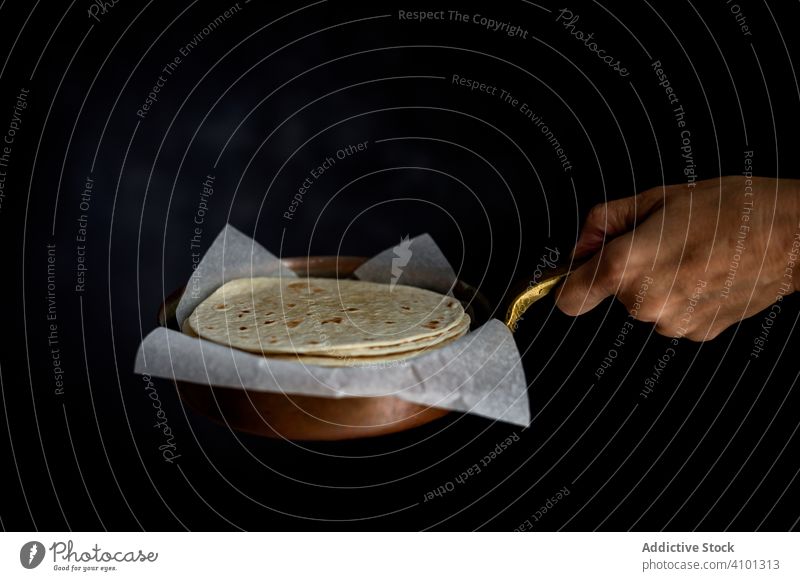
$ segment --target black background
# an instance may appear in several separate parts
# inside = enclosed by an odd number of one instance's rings
[[[555,20],[561,5],[520,0],[469,5],[250,2],[201,41],[179,65],[144,120],[136,116],[166,62],[230,5],[222,2],[119,2],[94,21],[87,14],[90,4],[4,2],[0,6],[0,130],[6,132],[20,88],[31,90],[11,154],[0,219],[3,242],[0,450],[3,477],[0,519],[5,530],[515,529],[527,521],[535,530],[786,530],[797,526],[798,489],[797,299],[787,298],[760,359],[749,356],[763,313],[702,345],[682,342],[651,397],[638,394],[670,342],[639,323],[606,376],[593,376],[627,316],[613,300],[577,320],[561,315],[548,300],[527,318],[517,340],[526,368],[533,421],[528,429],[457,414],[399,435],[341,443],[293,443],[252,437],[209,422],[182,405],[170,381],[155,381],[181,456],[173,465],[162,461],[152,402],[132,369],[138,343],[154,326],[159,303],[191,275],[190,237],[205,175],[215,175],[215,190],[202,228],[204,249],[227,221],[280,255],[374,254],[409,234],[431,233],[464,278],[498,305],[509,283],[529,273],[547,245],[569,252],[590,206],[659,185],[685,182],[679,132],[651,64],[660,59],[686,114],[699,178],[742,172],[745,150],[753,150],[755,174],[798,178],[797,3],[740,0],[752,36],[744,36],[727,2],[571,2],[578,24],[631,71],[625,79],[609,69]],[[568,154],[573,170],[564,172],[543,134],[510,104],[451,83],[453,73],[505,88],[541,115]],[[469,23],[400,21],[398,11],[438,8],[485,15],[527,28],[528,39],[514,38]],[[47,244],[56,244],[56,305],[65,394],[56,395],[48,340]],[[281,217],[307,172],[338,149],[367,139],[368,150],[339,163],[314,184],[291,223]],[[478,475],[427,503],[424,494],[451,481],[515,431],[521,437]],[[77,217],[88,214],[86,288],[76,293]],[[564,486],[570,492],[536,522],[531,516]],[[95,181],[88,212],[78,207],[87,176]]]

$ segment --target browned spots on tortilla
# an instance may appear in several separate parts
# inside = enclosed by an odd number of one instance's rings
[[[439,325],[439,321],[434,319],[423,325],[422,326],[426,328],[432,329],[436,329]]]
[[[341,310],[344,312],[355,312],[361,310],[355,307],[348,307],[344,309]]]
[[[319,341],[315,340],[310,340],[306,343],[311,344],[319,344]]]
[[[279,340],[277,338],[273,337],[269,339],[269,343],[275,343]]]
[[[447,304],[448,308],[454,308],[456,306],[456,302],[454,301],[452,301]]]
[[[287,327],[290,328],[294,328],[298,326],[298,325],[302,323],[302,320],[291,320],[286,323]]]
[[[324,291],[324,289],[317,287],[315,287],[311,290],[315,293],[325,292]]]
[[[219,304],[215,306],[215,309],[220,310],[224,310],[226,308],[224,304]]]
[[[404,310],[411,310],[411,308],[410,307],[406,305],[402,305],[401,308]]]
[[[337,324],[342,322],[342,318],[340,317],[332,317],[332,318],[324,320],[321,321],[321,324],[332,323],[337,323]]]
[[[290,308],[292,308],[296,306],[296,304],[294,303],[287,303],[287,307]]]
[[[394,321],[385,321],[385,324],[394,324]]]
[[[275,323],[275,321],[270,319],[266,319],[263,324],[266,325],[270,325]]]
[[[288,290],[289,289],[300,289],[306,286],[307,283],[301,282],[294,282],[296,283],[291,283],[287,285]]]
[[[265,313],[264,316],[269,316],[275,314],[272,312],[267,312],[269,313]]]
[[[242,326],[238,328],[240,329],[238,330],[243,331],[248,329],[248,327],[244,326]]]

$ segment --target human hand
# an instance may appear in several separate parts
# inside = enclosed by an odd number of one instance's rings
[[[591,210],[577,242],[573,255],[576,259],[591,257],[570,275],[559,290],[556,304],[566,314],[575,316],[591,310],[607,297],[615,295],[636,319],[655,323],[657,332],[672,337],[684,337],[697,341],[712,339],[732,324],[756,313],[800,287],[800,180],[730,176],[697,182],[694,187],[679,185],[653,188],[638,195],[599,205]]]

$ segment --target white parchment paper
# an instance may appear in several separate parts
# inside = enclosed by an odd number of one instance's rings
[[[412,402],[478,415],[527,427],[530,420],[526,381],[519,354],[512,335],[501,321],[493,319],[480,327],[446,346],[410,359],[364,367],[323,367],[272,359],[193,337],[167,328],[158,328],[146,336],[139,347],[135,364],[136,373],[207,385],[259,391],[280,392],[336,398],[347,397],[393,396]],[[179,303],[176,314],[180,325],[204,299],[229,280],[259,276],[296,276],[276,256],[228,224],[218,236],[198,265]],[[369,260],[356,271],[357,278],[374,282],[407,284],[448,294],[456,279],[453,269],[431,237],[425,233],[405,243],[399,252],[390,248]]]

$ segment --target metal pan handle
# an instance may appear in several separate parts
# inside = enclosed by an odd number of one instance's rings
[[[574,261],[542,271],[537,277],[531,277],[528,285],[521,290],[511,294],[510,299],[506,301],[508,305],[505,322],[510,331],[515,332],[524,314],[530,306],[545,296],[567,276],[576,269],[584,264],[586,260]]]

